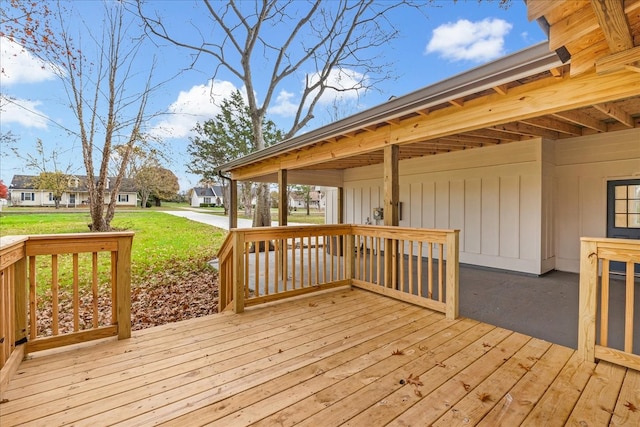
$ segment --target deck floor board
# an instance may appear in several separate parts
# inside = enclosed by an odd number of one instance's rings
[[[571,349],[470,319],[446,320],[442,314],[361,290],[342,288],[251,308],[239,316],[229,312],[135,332],[130,340],[108,340],[38,353],[23,362],[3,396],[7,401],[0,405],[0,423],[3,427],[22,424],[91,426],[109,424],[133,425],[308,426],[367,426],[480,425],[484,426],[636,425],[640,422],[640,373],[603,362],[596,364],[579,362]]]

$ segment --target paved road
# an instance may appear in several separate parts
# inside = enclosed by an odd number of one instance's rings
[[[229,230],[229,216],[221,216],[209,213],[211,211],[202,210],[195,208],[191,209],[183,208],[183,210],[177,211],[178,210],[170,211],[162,211],[164,213],[189,219],[198,222],[210,225],[222,229]],[[238,218],[238,228],[250,228],[252,224],[252,220]]]
[[[189,219],[198,222],[210,225],[222,229],[229,230],[229,219],[228,217],[212,214],[207,210],[196,208],[180,208],[183,210],[177,211],[178,210],[170,211],[161,211],[165,213]],[[252,224],[252,221],[247,219],[238,218],[238,228],[251,228]],[[272,226],[277,226],[279,222],[275,221],[272,221]],[[291,225],[310,225],[312,224],[298,223],[297,223]]]

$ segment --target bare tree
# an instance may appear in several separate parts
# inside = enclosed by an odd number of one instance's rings
[[[188,37],[185,25],[173,26],[170,17],[162,17],[150,10],[153,4],[137,0],[138,10],[148,30],[154,35],[193,52],[197,55],[208,55],[216,61],[214,79],[223,68],[237,78],[246,89],[252,124],[253,136],[258,149],[265,148],[262,125],[268,109],[283,89],[284,82],[306,70],[310,70],[304,79],[305,83],[296,105],[291,126],[284,136],[288,139],[310,122],[315,107],[327,92],[367,91],[381,81],[390,78],[391,67],[379,57],[381,48],[397,36],[398,32],[386,17],[394,9],[409,5],[408,1],[338,0],[329,2],[318,0],[304,2],[298,1],[267,0],[250,2],[215,2],[204,0],[201,4],[204,9],[199,14],[208,18],[209,23],[198,28]],[[269,185],[259,185],[257,193],[257,212],[254,216],[253,226],[270,225],[269,198]]]
[[[154,65],[147,60],[143,63],[138,59],[144,38],[135,35],[135,20],[128,13],[121,2],[104,2],[101,26],[95,26],[96,16],[92,16],[92,22],[86,22],[71,2],[57,2],[51,9],[52,3],[12,1],[1,13],[1,34],[50,65],[62,82],[68,98],[65,102],[70,106],[77,120],[77,128],[71,131],[81,142],[83,162],[86,170],[91,218],[91,231],[108,231],[113,217],[120,187],[133,149],[143,137],[143,125],[147,119],[145,111],[152,88],[151,81]],[[115,179],[109,189],[107,184],[110,164],[115,145],[119,147]],[[145,69],[147,78],[140,83],[139,73],[145,74]],[[105,204],[107,191],[111,194],[105,211]],[[94,32],[97,27],[103,29],[101,34]]]

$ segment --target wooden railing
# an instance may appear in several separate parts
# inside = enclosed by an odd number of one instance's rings
[[[640,346],[636,343],[634,352],[634,332],[638,334],[638,322],[633,321],[638,317],[633,308],[638,305],[635,295],[636,286],[640,286],[640,278],[636,277],[635,268],[640,262],[640,240],[593,238],[581,238],[578,352],[582,360],[592,361],[598,359],[640,370]],[[619,349],[610,344],[611,317],[616,314],[622,315],[623,339]],[[614,307],[611,296],[614,292],[622,294],[620,304]],[[616,263],[620,273],[612,277],[612,263]]]
[[[0,242],[0,339],[1,343],[0,368],[4,367],[10,360],[18,359],[18,363],[26,353],[117,335],[121,339],[131,337],[130,302],[131,246],[134,232],[115,232],[111,233],[87,233],[1,237]],[[101,319],[99,314],[111,313]],[[47,316],[38,316],[46,311]]]
[[[236,312],[242,312],[244,307],[338,286],[352,285],[444,312],[452,319],[458,316],[458,230],[430,230],[395,227],[326,225],[322,226],[295,226],[231,230],[218,255],[220,284],[219,293],[219,306],[221,310],[231,305]]]
[[[353,226],[352,230],[355,240],[355,268],[352,284],[356,286],[439,311],[444,312],[451,318],[456,318],[458,314],[458,276],[459,272],[458,251],[458,232],[454,230],[436,230],[394,227],[366,226]]]

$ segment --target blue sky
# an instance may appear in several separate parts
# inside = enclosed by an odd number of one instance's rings
[[[440,0],[420,11],[410,10],[393,13],[389,18],[400,31],[400,37],[380,52],[398,78],[381,83],[375,91],[369,91],[356,97],[343,97],[338,102],[340,114],[348,115],[383,103],[391,97],[403,95],[545,40],[546,36],[536,22],[527,22],[525,2],[514,0],[507,10],[500,8],[497,1],[458,1]],[[84,174],[79,142],[62,129],[75,126],[72,111],[64,105],[65,96],[61,84],[48,68],[4,39],[0,39],[0,62],[4,71],[0,76],[0,91],[3,97],[0,107],[0,128],[3,133],[10,131],[19,138],[17,145],[24,151],[32,150],[39,137],[48,151],[56,150],[62,154],[60,163],[78,174]],[[148,123],[148,131],[164,139],[165,151],[171,159],[167,166],[179,177],[181,189],[185,191],[197,183],[200,178],[187,173],[185,165],[189,160],[185,153],[194,124],[217,115],[220,100],[236,89],[242,89],[240,82],[231,75],[221,72],[212,80],[214,63],[209,58],[201,58],[192,70],[177,74],[179,70],[189,66],[192,56],[186,51],[157,42],[158,46],[149,44],[140,59],[150,61],[154,55],[158,62],[156,78],[171,78],[152,98],[148,111],[172,113],[159,116]],[[302,77],[285,82],[278,90],[267,116],[285,129],[290,124],[292,107],[302,88]],[[188,0],[155,0],[151,3],[172,18],[172,24],[179,26],[197,18],[196,5]],[[36,173],[22,168],[22,162],[1,146],[0,177],[8,186],[13,175]],[[329,111],[335,94],[330,94],[315,110],[315,120],[300,133],[328,124],[332,119]],[[75,3],[86,22],[90,23],[101,6],[96,0]],[[343,70],[342,78],[347,79],[359,70]],[[260,99],[260,85],[255,91]]]

